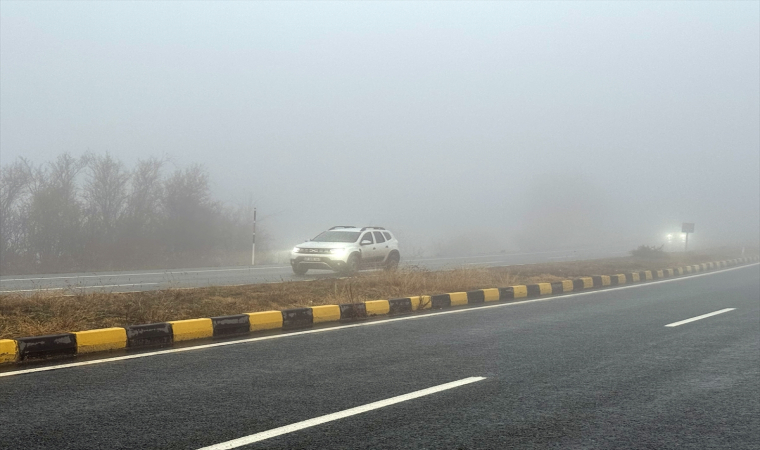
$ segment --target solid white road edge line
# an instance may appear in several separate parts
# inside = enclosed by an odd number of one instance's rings
[[[698,316],[688,319],[672,323],[665,325],[665,327],[674,327],[682,325],[688,323],[696,321],[727,312],[735,310],[737,308],[728,308],[706,314]]]
[[[206,349],[274,339],[287,338],[310,334],[328,332],[348,329],[365,326],[375,326],[400,321],[425,319],[450,314],[469,313],[494,308],[507,307],[538,302],[553,301],[586,295],[591,295],[619,290],[650,286],[663,283],[683,281],[704,276],[708,276],[759,265],[759,263],[731,268],[713,272],[667,279],[598,290],[544,297],[527,300],[497,304],[472,308],[455,309],[432,313],[392,318],[368,322],[363,322],[332,327],[312,329],[301,331],[223,342],[171,349],[93,360],[5,372],[0,373],[0,378],[31,373],[50,371],[60,369],[91,365],[161,355]]]
[[[0,282],[17,281],[55,280],[60,279],[68,279],[73,280],[85,278],[112,278],[117,277],[140,276],[173,275],[184,275],[198,273],[231,272],[257,270],[265,270],[289,268],[291,266],[268,266],[264,267],[246,267],[222,269],[188,270],[178,270],[159,272],[131,273],[106,273],[90,275],[53,276],[49,277],[34,277],[24,278],[0,279]]]
[[[46,291],[65,290],[88,289],[108,288],[113,287],[130,287],[139,286],[156,285],[160,283],[131,283],[129,284],[98,285],[86,286],[73,286],[57,288],[42,288],[22,290],[18,290],[0,291],[0,294],[8,293],[25,292],[35,292]]]
[[[470,377],[464,379],[444,384],[402,395],[345,410],[261,432],[244,437],[201,448],[200,450],[228,450],[275,437],[344,418],[418,398],[465,385],[484,380],[486,377]]]

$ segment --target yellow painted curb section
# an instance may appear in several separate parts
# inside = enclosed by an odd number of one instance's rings
[[[631,273],[632,278],[632,282],[639,282],[640,280],[640,274],[637,272],[633,273]]]
[[[2,339],[0,342],[0,363],[13,362],[17,360],[18,355],[18,351],[17,342],[14,340],[6,339]]]
[[[692,266],[686,266],[685,269],[686,269],[685,272],[687,273],[691,273],[693,270]]]
[[[647,271],[643,272],[645,273],[645,279],[647,280],[651,280],[653,279],[652,272],[647,270]]]
[[[450,298],[451,302],[451,306],[465,305],[468,304],[467,292],[456,292],[454,293],[449,293]]]
[[[313,323],[318,323],[335,321],[339,321],[341,316],[340,313],[340,307],[337,305],[323,305],[319,306],[315,306],[311,307],[313,315]]]
[[[563,280],[562,282],[563,288],[563,292],[572,292],[573,290],[573,284],[572,280]]]
[[[662,270],[657,270],[656,273],[658,278],[664,278],[664,271]]]
[[[525,285],[514,285],[516,286],[511,286],[513,289],[513,298],[522,298],[527,297],[527,286]]]
[[[611,284],[610,276],[604,275],[601,276],[602,286],[610,286]]]
[[[593,288],[593,279],[590,277],[581,277],[580,280],[582,280],[584,285],[583,288],[586,289]]]
[[[708,266],[707,264],[703,263],[701,264],[701,268],[703,271],[707,270]]]
[[[668,275],[666,276],[672,277],[674,274],[674,270],[672,269],[665,269],[665,271]]]
[[[676,271],[678,275],[683,275],[684,273],[684,269],[683,267],[679,267],[674,270]]]
[[[282,312],[280,311],[266,311],[264,312],[248,313],[250,326],[250,331],[273,329],[282,328],[283,321]]]
[[[618,281],[618,284],[625,284],[626,282],[626,276],[623,274],[618,274],[613,276],[616,277]]]
[[[491,301],[498,301],[500,298],[499,290],[496,288],[492,288],[490,289],[482,289],[482,290],[484,294],[484,298],[486,302]]]
[[[169,321],[168,323],[172,324],[173,338],[174,342],[196,339],[211,337],[213,336],[213,326],[211,318],[200,318],[196,319]]]
[[[539,288],[540,295],[550,295],[552,294],[552,290],[551,283],[538,283],[536,284],[540,287]]]
[[[113,328],[100,329],[78,332],[73,332],[76,336],[77,349],[77,353],[86,353],[109,350],[126,348],[127,341],[126,330],[123,328],[115,327]]]
[[[410,297],[412,309],[414,311],[421,309],[429,309],[432,307],[432,303],[431,296],[416,296],[414,297]]]
[[[368,316],[377,315],[382,315],[389,314],[390,308],[388,300],[374,300],[372,301],[365,301],[366,312]]]

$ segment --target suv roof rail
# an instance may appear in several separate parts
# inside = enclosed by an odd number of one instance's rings
[[[335,226],[331,228],[327,231],[341,228],[357,228],[354,226]]]
[[[379,230],[385,230],[385,228],[383,227],[364,227],[359,231],[364,231],[368,229]]]

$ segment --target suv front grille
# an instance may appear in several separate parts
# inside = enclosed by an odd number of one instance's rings
[[[330,249],[318,248],[302,248],[300,252],[298,253],[309,254],[328,254],[330,253]]]

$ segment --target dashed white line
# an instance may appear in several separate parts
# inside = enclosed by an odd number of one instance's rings
[[[674,327],[700,320],[713,316],[735,310],[737,308],[728,308],[702,315],[698,316],[688,319],[672,323],[665,325],[667,327]]]
[[[240,438],[205,447],[199,450],[228,450],[276,437],[344,418],[389,406],[465,385],[484,380],[484,377],[471,377],[444,384],[375,402],[307,420],[284,426],[261,432]]]

